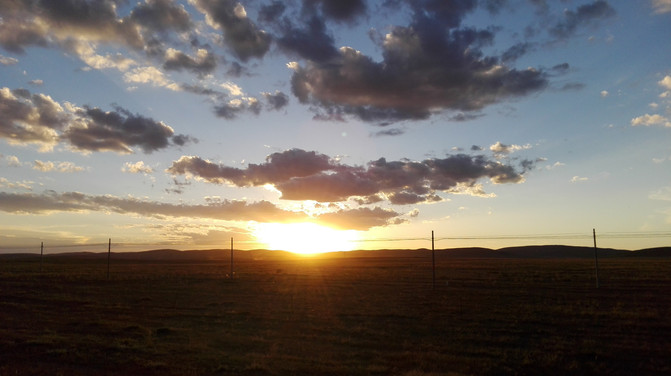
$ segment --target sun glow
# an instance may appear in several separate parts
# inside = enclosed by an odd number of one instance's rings
[[[355,249],[356,242],[359,238],[358,232],[353,230],[338,230],[312,223],[293,223],[289,224],[273,223],[265,223],[263,224],[258,224],[255,230],[255,235],[258,241],[264,244],[268,249],[277,250],[283,250],[301,254],[312,254],[329,252],[348,251]]]

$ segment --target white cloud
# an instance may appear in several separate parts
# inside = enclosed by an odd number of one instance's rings
[[[48,161],[44,162],[40,160],[35,160],[33,164],[33,169],[44,172],[52,172],[52,171],[64,173],[69,173],[80,172],[86,169],[71,162],[56,162]]]
[[[160,87],[165,87],[176,92],[180,90],[179,85],[165,77],[164,73],[152,66],[147,66],[145,67],[138,67],[124,74],[124,81],[128,83],[140,83],[149,84]]]
[[[3,177],[0,177],[0,188],[17,189],[22,189],[30,191],[32,190],[31,184],[35,183],[31,181],[11,182],[7,179]]]
[[[608,96],[609,96],[609,92],[605,90],[604,90],[600,92],[601,97],[605,97],[604,98]]]
[[[154,170],[149,166],[145,165],[143,161],[139,161],[135,163],[128,162],[127,161],[122,169],[123,172],[134,173],[140,173],[149,174],[153,172]]]
[[[6,57],[2,55],[0,55],[0,65],[8,66],[17,64],[19,62],[17,59],[10,57]]]
[[[668,75],[658,82],[659,85],[669,90],[671,90],[671,76]]]
[[[516,144],[509,145],[503,144],[500,141],[490,146],[490,151],[499,154],[509,154],[521,150],[531,149],[531,144],[521,145],[514,145]]]
[[[631,119],[631,126],[646,126],[661,125],[665,127],[671,127],[671,120],[665,117],[658,114],[648,115],[650,114],[647,114]]]
[[[650,193],[648,197],[653,200],[671,201],[671,186],[667,186],[659,189],[655,191]]]
[[[656,14],[661,14],[671,12],[671,0],[652,0],[652,6]]]
[[[565,166],[565,163],[563,163],[558,161],[553,164],[549,166],[546,166],[547,171],[548,170],[551,170],[560,167]]]
[[[571,177],[573,178],[569,181],[572,183],[576,183],[583,182],[589,180],[587,177],[582,177],[575,175],[577,176]]]
[[[10,156],[6,156],[5,158],[7,161],[8,166],[13,167],[18,167],[22,164],[21,163],[18,157],[13,155],[8,155]]]
[[[222,83],[220,86],[225,89],[233,96],[243,96],[244,94],[242,90],[239,86],[234,83],[229,81],[230,82]]]

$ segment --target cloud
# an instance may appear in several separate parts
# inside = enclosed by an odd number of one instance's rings
[[[18,157],[13,155],[9,155],[11,156],[6,156],[5,158],[7,161],[7,165],[10,167],[17,167],[21,166],[21,163]]]
[[[665,117],[658,114],[648,115],[650,114],[646,114],[641,116],[634,118],[630,121],[632,126],[651,126],[660,125],[666,127],[671,127],[671,120]]]
[[[648,197],[653,200],[671,201],[671,186],[667,186],[659,189],[655,191],[650,193]]]
[[[671,76],[668,75],[658,82],[659,85],[668,90],[671,91]]]
[[[542,90],[548,85],[547,74],[543,71],[531,68],[519,70],[499,64],[496,58],[485,57],[480,51],[480,47],[491,43],[494,36],[490,30],[458,29],[446,30],[445,22],[457,27],[462,10],[435,5],[437,12],[429,17],[418,8],[415,13],[413,23],[410,27],[393,26],[381,43],[383,61],[378,62],[351,47],[342,47],[325,61],[321,59],[309,60],[303,65],[293,64],[292,91],[301,103],[310,104],[330,113],[353,116],[368,122],[389,122],[413,119],[426,119],[432,115],[446,110],[468,112],[480,110],[489,105]]]
[[[615,10],[609,5],[607,1],[599,0],[588,4],[579,6],[575,11],[569,10],[565,10],[563,19],[551,28],[550,31],[551,35],[561,39],[565,39],[571,36],[580,28],[584,26],[593,25],[597,24],[600,20],[614,17],[616,14]]]
[[[671,0],[652,0],[652,6],[656,14],[662,14],[666,13],[671,12]]]
[[[32,94],[28,91],[23,89],[11,90],[5,87],[0,89],[0,109],[2,109],[2,117],[0,117],[0,137],[16,144],[31,143],[41,144],[43,148],[50,149],[59,141],[59,133],[71,122],[71,117],[60,104],[56,102],[49,96],[42,94]]]
[[[32,190],[32,184],[34,184],[34,182],[30,181],[26,181],[26,180],[18,182],[12,182],[7,179],[3,177],[0,177],[0,188],[13,189],[20,189],[30,191]]]
[[[76,107],[68,102],[63,106],[45,94],[31,94],[28,90],[22,89],[11,90],[7,88],[0,88],[0,105],[3,115],[0,119],[0,137],[13,144],[24,144],[35,143],[41,145],[43,150],[48,150],[60,142],[66,142],[74,149],[85,152],[100,151],[113,151],[121,153],[132,153],[136,147],[147,153],[168,147],[172,144],[180,146],[194,139],[189,136],[174,134],[174,130],[163,122],[132,113],[120,107],[116,107],[113,111],[104,111],[96,107]]]
[[[44,84],[43,80],[39,79],[29,80],[28,84],[35,86],[40,86]]]
[[[142,200],[134,197],[118,197],[109,195],[97,196],[74,192],[57,193],[51,190],[41,194],[24,193],[24,194],[0,192],[0,210],[6,212],[17,214],[48,214],[52,212],[112,212],[120,214],[133,214],[142,216],[159,218],[170,217],[186,217],[241,221],[274,222],[284,222],[300,220],[307,218],[304,214],[282,210],[266,200],[254,203],[225,200],[210,202],[206,205],[173,204]]]
[[[588,177],[573,176],[570,181],[571,183],[575,183],[584,182],[590,179],[586,178]]]
[[[531,145],[527,144],[528,145],[514,145],[516,144],[508,145],[504,144],[499,141],[498,142],[490,146],[489,150],[496,154],[501,155],[507,155],[520,150],[526,150],[531,148]]]
[[[334,45],[334,40],[332,36],[327,33],[325,24],[323,20],[316,16],[312,16],[302,29],[294,27],[289,28],[282,37],[278,38],[277,43],[284,51],[315,62],[326,62],[337,59],[339,54]]]
[[[152,66],[147,66],[145,67],[141,67],[135,68],[131,71],[125,73],[123,78],[125,82],[132,83],[140,83],[151,84],[160,87],[164,87],[176,91],[180,90],[180,86],[167,78],[163,72]]]
[[[205,49],[198,49],[195,57],[188,56],[184,53],[173,48],[169,48],[165,54],[165,61],[162,67],[167,70],[177,70],[175,71],[187,70],[202,77],[213,72],[217,65],[215,55]]]
[[[304,5],[313,4],[319,4],[324,15],[330,19],[338,21],[350,21],[358,17],[365,15],[367,8],[364,0],[314,0],[316,1],[304,2]]]
[[[43,172],[50,172],[71,173],[84,171],[86,170],[84,167],[78,166],[72,162],[58,162],[35,160],[33,163],[33,169]]]
[[[482,155],[472,156],[463,154],[451,155],[442,159],[428,159],[420,162],[406,161],[388,161],[383,158],[370,162],[365,166],[350,166],[342,164],[324,154],[295,149],[271,154],[263,164],[250,164],[244,169],[217,164],[195,156],[183,156],[165,171],[173,175],[183,175],[216,184],[228,184],[240,187],[259,186],[270,184],[282,194],[281,198],[288,200],[313,200],[321,202],[337,202],[355,199],[386,196],[391,204],[401,204],[440,201],[437,192],[449,192],[459,185],[475,186],[480,179],[489,179],[493,184],[520,183],[524,181],[523,173],[532,167],[535,162],[525,160],[521,162],[522,170],[518,171],[513,166],[489,159]]]
[[[603,97],[604,98],[609,96],[609,92],[605,90],[602,90],[600,93],[601,97]]]
[[[120,107],[116,107],[114,111],[104,111],[98,108],[83,107],[77,110],[76,114],[79,118],[77,122],[65,130],[62,137],[67,140],[75,149],[83,151],[113,151],[121,153],[133,153],[133,147],[138,147],[146,153],[150,153],[169,146],[171,139],[175,136],[172,128],[164,123],[128,111]]]
[[[136,7],[132,11],[130,17],[137,24],[151,31],[158,32],[169,30],[185,31],[189,30],[192,25],[191,19],[188,13],[181,4],[175,4],[175,2],[170,0],[146,0],[146,3],[138,3]]]
[[[280,91],[275,91],[275,93],[270,93],[266,92],[262,93],[263,97],[266,99],[269,109],[274,110],[279,110],[287,106],[289,102],[289,97],[284,93]]]
[[[135,173],[151,174],[154,170],[149,166],[145,165],[143,161],[139,161],[135,163],[127,162],[126,162],[122,168],[122,172]]]
[[[223,42],[241,61],[246,61],[252,58],[261,58],[269,51],[271,40],[271,36],[262,30],[258,29],[256,25],[247,17],[246,11],[242,4],[234,0],[191,0],[191,3],[202,13],[206,16],[207,23],[214,28],[222,30],[223,34]]]
[[[317,217],[317,222],[326,225],[340,229],[355,230],[367,230],[373,227],[384,226],[397,223],[392,223],[389,221],[401,215],[393,210],[383,209],[379,207],[372,208],[361,208],[346,210],[340,210],[335,212],[323,214]]]
[[[17,64],[19,62],[18,59],[10,57],[5,57],[7,56],[0,55],[0,65],[7,66],[9,66]]]

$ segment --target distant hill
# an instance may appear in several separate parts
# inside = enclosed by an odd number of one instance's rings
[[[441,258],[594,258],[594,248],[558,245],[539,245],[537,246],[528,246],[508,247],[495,250],[487,248],[474,247],[468,248],[453,248],[436,250],[436,257]],[[111,252],[113,260],[169,262],[180,261],[189,262],[219,260],[229,260],[231,250],[223,249],[197,250],[182,251],[173,249],[157,249],[140,252]],[[424,257],[431,252],[428,248],[410,250],[398,249],[364,250],[325,253],[309,257],[328,258],[374,258],[403,257],[407,258]],[[614,257],[671,257],[671,247],[659,247],[632,251],[604,248],[598,248],[598,256],[607,258]],[[266,260],[294,258],[299,258],[303,256],[284,251],[256,250],[234,250],[234,256],[235,260]],[[90,252],[77,252],[73,253],[47,254],[45,258],[103,259],[107,257],[107,252],[94,253]],[[16,254],[0,254],[0,259],[8,260],[15,259],[35,259],[39,254],[30,253]]]

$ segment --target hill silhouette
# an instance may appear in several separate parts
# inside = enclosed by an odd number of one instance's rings
[[[477,247],[440,249],[435,251],[438,258],[587,258],[594,258],[594,248],[559,245],[537,245],[535,246],[522,246],[493,249]],[[194,261],[225,260],[230,258],[230,249],[187,250],[165,249],[157,249],[148,251],[132,252],[112,252],[112,257],[116,260],[140,260],[161,262],[178,261]],[[419,249],[397,249],[359,250],[344,252],[332,252],[313,255],[308,257],[329,258],[377,258],[400,257],[406,258],[425,257],[431,250],[424,248]],[[671,257],[671,247],[657,247],[632,251],[607,248],[597,248],[598,257]],[[285,251],[256,249],[254,250],[234,250],[234,257],[239,260],[266,260],[307,257],[302,255]],[[108,257],[106,252],[75,252],[71,253],[48,254],[44,257],[90,259],[96,259]],[[0,254],[0,258],[5,260],[26,257],[39,257],[39,254]]]

